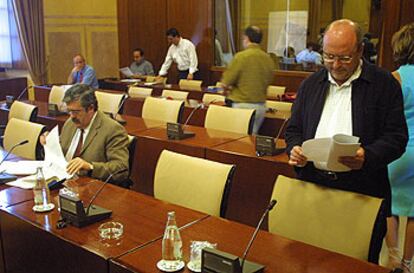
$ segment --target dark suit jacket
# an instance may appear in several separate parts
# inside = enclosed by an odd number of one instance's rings
[[[391,197],[387,169],[387,164],[398,158],[404,153],[408,137],[408,132],[403,110],[403,101],[402,92],[399,84],[390,73],[364,62],[360,77],[352,82],[352,113],[353,135],[360,137],[361,146],[365,149],[365,161],[361,170],[352,171],[339,175],[338,181],[333,181],[321,176],[311,162],[302,168],[296,168],[298,178],[327,186],[374,196],[385,198],[389,207]],[[302,83],[293,106],[291,119],[286,130],[287,153],[289,154],[294,145],[301,145],[305,140],[313,139],[321,116],[326,96],[329,88],[328,72],[325,68],[312,75]]]
[[[94,166],[91,176],[98,179],[105,180],[108,176],[124,169],[125,171],[113,176],[112,180],[116,184],[126,181],[128,177],[128,160],[129,156],[128,149],[128,136],[123,126],[106,115],[99,111],[98,111],[82,148],[80,157],[90,163]],[[70,118],[64,124],[60,137],[63,153],[66,154],[77,128]]]

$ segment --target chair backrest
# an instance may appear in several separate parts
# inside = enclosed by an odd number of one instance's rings
[[[176,123],[180,122],[182,113],[184,109],[184,101],[174,100],[170,100],[159,98],[151,97],[147,97],[145,100],[142,111],[142,118],[147,119],[157,120],[165,122],[171,122]]]
[[[285,118],[290,118],[291,114],[291,109],[293,104],[289,102],[274,101],[270,100],[266,100],[266,108],[277,110],[277,111],[285,114]]]
[[[154,197],[166,201],[216,216],[224,216],[227,204],[227,197],[233,173],[234,165],[225,164],[172,152],[164,150],[159,157],[155,172],[154,181]]]
[[[273,190],[272,198],[278,201],[277,205],[269,214],[269,231],[291,239],[300,241],[336,252],[364,260],[368,259],[370,243],[373,229],[378,215],[382,206],[382,199],[346,191],[323,187],[312,183],[289,178],[279,175]]]
[[[239,109],[222,106],[210,105],[207,111],[204,127],[207,128],[238,133],[245,134],[251,134],[254,120],[255,110],[253,109]]]
[[[200,80],[191,80],[181,79],[179,82],[179,86],[181,89],[192,90],[201,91],[201,87],[202,81]]]
[[[280,99],[283,94],[285,93],[286,87],[284,86],[277,86],[269,85],[267,89],[267,97],[270,98],[275,98]]]
[[[202,101],[205,104],[209,104],[213,102],[225,102],[225,96],[216,94],[205,93],[203,96]]]
[[[15,118],[27,121],[35,121],[37,117],[38,110],[37,106],[18,101],[14,101],[10,108],[8,119]]]
[[[180,91],[164,89],[162,92],[162,96],[167,98],[169,97],[175,100],[186,100],[188,96],[189,92]]]
[[[224,87],[224,84],[222,82],[218,81],[216,83],[216,87]]]
[[[150,88],[141,87],[131,86],[128,90],[128,95],[132,98],[145,98],[149,96],[151,96],[153,90]]]
[[[48,101],[48,103],[53,104],[59,105],[61,104],[65,94],[65,90],[63,87],[59,86],[53,85],[51,90],[50,91]]]
[[[120,93],[111,93],[107,92],[95,91],[95,94],[97,99],[98,105],[98,109],[101,111],[106,113],[117,114],[119,110],[120,105],[124,97],[124,94]]]
[[[5,130],[3,143],[5,151],[9,151],[13,146],[25,140],[28,140],[28,143],[21,146],[17,147],[13,150],[13,154],[26,159],[32,160],[39,159],[40,155],[39,150],[40,148],[39,137],[45,128],[45,126],[40,124],[35,123],[14,118],[9,120]]]

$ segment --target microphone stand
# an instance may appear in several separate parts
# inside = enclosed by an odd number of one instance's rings
[[[178,123],[167,123],[167,135],[169,139],[181,140],[195,136],[195,132],[185,132],[184,129],[187,125],[191,118],[197,110],[203,108],[205,104],[201,103],[200,103],[193,109],[186,120],[182,125]]]
[[[129,96],[128,94],[125,94],[121,101],[116,113],[115,114],[113,118],[121,124],[126,124],[126,121],[120,117],[118,113],[119,113],[120,109],[121,110]]]

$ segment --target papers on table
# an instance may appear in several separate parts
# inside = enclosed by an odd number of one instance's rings
[[[124,76],[128,77],[132,77],[134,75],[132,71],[131,71],[129,67],[122,67],[124,68],[120,68],[119,70]]]
[[[324,170],[339,172],[350,171],[351,169],[337,161],[340,156],[355,156],[356,152],[360,146],[359,137],[351,136],[342,134],[338,134],[330,138],[325,138],[313,139],[306,141],[302,144],[303,153],[308,159],[308,161],[313,161],[316,168]]]
[[[121,79],[121,82],[132,83],[142,82],[141,81],[141,79]]]
[[[0,172],[3,172],[14,175],[31,175],[36,173],[38,167],[43,167],[44,161],[17,161],[19,162],[4,161],[0,169]]]
[[[43,173],[47,182],[54,179],[58,180],[67,179],[72,177],[72,175],[69,175],[66,171],[67,162],[64,156],[60,143],[59,138],[58,127],[56,126],[48,135],[46,138],[46,145],[44,145],[45,155],[45,161],[36,161],[38,162],[36,167],[39,166],[43,167]],[[20,178],[15,181],[7,183],[7,185],[19,187],[26,189],[30,189],[34,186],[36,178],[36,174]],[[33,163],[31,167],[34,167],[37,163]],[[35,169],[33,173],[37,172]]]
[[[144,85],[147,86],[152,86],[160,83],[155,81],[153,82],[145,82]]]

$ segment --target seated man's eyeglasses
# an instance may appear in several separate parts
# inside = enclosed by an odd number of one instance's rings
[[[325,63],[332,63],[336,60],[344,64],[348,64],[352,62],[353,56],[339,56],[331,54],[324,52],[323,53],[323,59]]]
[[[73,115],[77,115],[83,110],[81,109],[68,109],[68,113]]]

